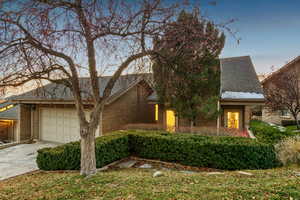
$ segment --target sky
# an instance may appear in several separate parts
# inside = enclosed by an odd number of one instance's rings
[[[252,60],[258,74],[271,72],[273,66],[273,69],[277,69],[281,67],[289,61],[300,55],[300,0],[216,0],[216,5],[212,6],[209,2],[213,0],[201,0],[200,5],[202,10],[202,14],[217,23],[223,23],[235,18],[236,21],[230,25],[231,30],[236,31],[235,37],[240,38],[240,43],[238,44],[236,39],[228,33],[225,46],[221,55],[221,57],[229,57],[249,55],[251,56]]]

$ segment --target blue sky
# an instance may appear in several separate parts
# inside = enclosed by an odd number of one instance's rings
[[[231,19],[238,19],[230,27],[234,30],[238,31],[236,35],[237,37],[241,38],[240,44],[232,37],[228,35],[224,50],[223,51],[221,57],[228,57],[248,55],[252,57],[253,62],[258,73],[269,72],[271,71],[271,66],[278,68],[297,56],[300,55],[300,0],[216,0],[217,4],[215,7],[208,4],[213,0],[200,0],[202,10],[202,14],[218,23],[225,22]]]

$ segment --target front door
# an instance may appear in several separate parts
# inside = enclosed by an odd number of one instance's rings
[[[227,115],[227,124],[228,128],[232,128],[237,129],[239,128],[239,112],[228,112]]]
[[[176,126],[175,114],[173,110],[167,110],[166,113],[166,124],[167,128],[166,126],[167,131],[171,132],[175,132],[175,124]]]
[[[224,109],[224,124],[226,128],[235,129],[243,129],[243,113],[242,109]]]

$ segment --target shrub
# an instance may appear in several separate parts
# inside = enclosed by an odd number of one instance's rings
[[[80,142],[74,142],[66,144],[53,148],[45,148],[38,150],[37,163],[39,168],[45,170],[76,170],[80,168]],[[97,168],[102,167],[112,162],[128,156],[129,156],[129,151],[128,136],[125,134],[115,134],[96,138],[95,144],[96,150],[95,148],[96,156],[96,164]]]
[[[290,126],[297,125],[296,121],[294,120],[282,120],[281,122],[282,126]]]
[[[280,131],[279,129],[264,122],[256,120],[252,120],[250,123],[250,129],[258,140],[265,143],[274,144],[278,143],[278,142],[287,137],[296,135],[298,134],[290,131]]]
[[[186,165],[202,167],[208,167],[222,169],[262,169],[274,167],[278,165],[274,148],[272,145],[261,143],[249,138],[229,137],[222,136],[218,137],[203,136],[192,134],[173,134],[165,132],[153,131],[122,131],[122,134],[116,134],[100,137],[96,139],[96,160],[98,168],[115,161],[133,154],[143,158],[158,159],[163,161],[176,162]],[[71,170],[80,168],[80,145],[78,141],[53,148],[45,148],[38,151],[37,163],[40,169],[47,170]]]
[[[243,131],[236,129],[232,129],[221,127],[219,128],[219,132],[216,127],[202,126],[200,127],[193,127],[193,133],[198,135],[207,136],[228,136],[245,137],[249,137],[247,131]],[[176,131],[176,132],[181,133],[189,133],[191,132],[191,128],[189,127],[180,126]]]
[[[290,137],[283,140],[277,144],[275,146],[276,151],[278,159],[281,163],[285,165],[292,164],[300,164],[300,136],[293,136],[295,137]]]
[[[212,168],[233,170],[236,169],[259,169],[272,168],[278,165],[273,145],[263,144],[248,138],[226,137],[214,137],[202,136],[191,134],[173,134],[160,132],[152,133],[141,132],[139,133],[133,133],[129,135],[130,141],[131,152],[139,157],[151,159],[158,159],[163,161],[176,162],[186,165]]]

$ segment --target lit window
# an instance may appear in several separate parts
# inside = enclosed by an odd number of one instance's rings
[[[155,104],[155,121],[158,121],[158,104]]]

